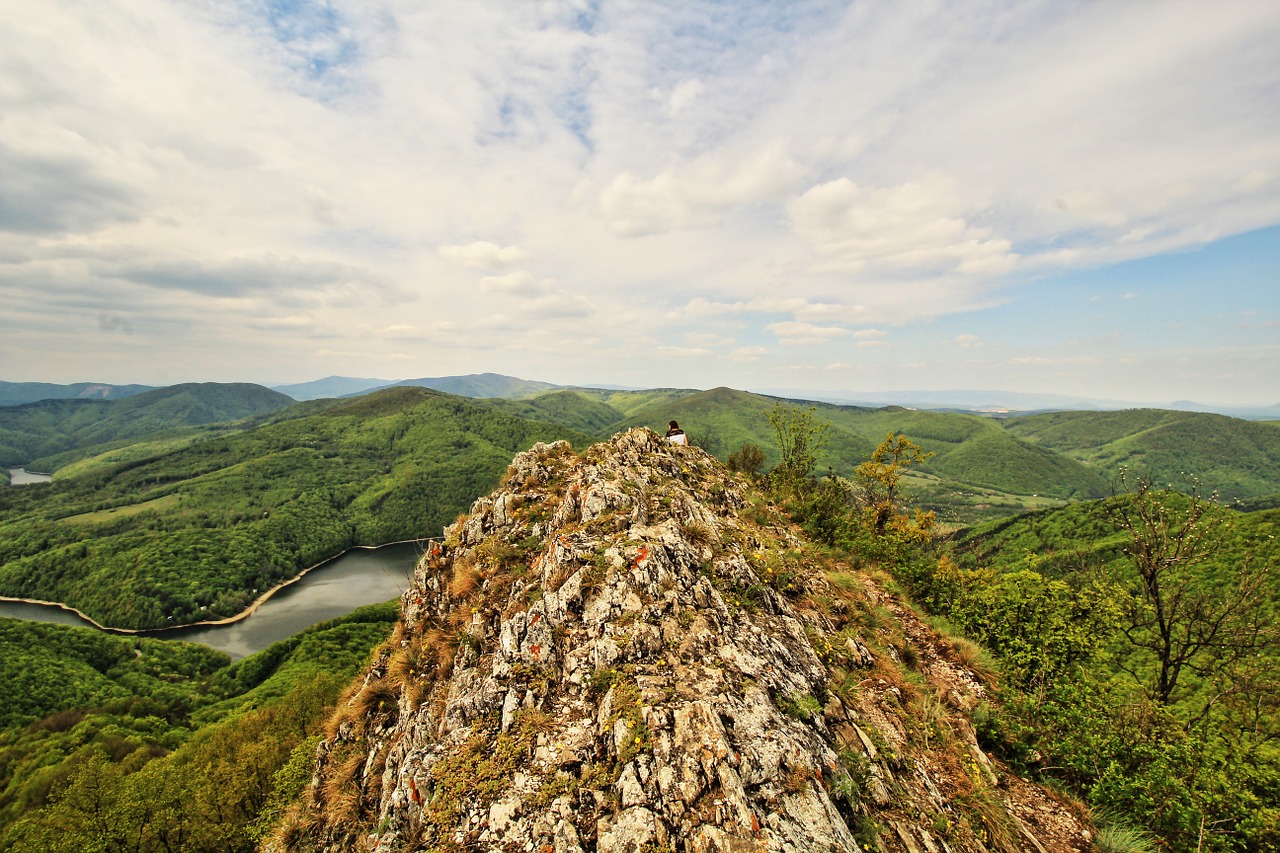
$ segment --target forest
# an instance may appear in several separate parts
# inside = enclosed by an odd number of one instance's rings
[[[401,388],[351,400],[301,404],[264,423],[188,442],[155,442],[104,452],[61,468],[53,483],[0,491],[0,596],[61,602],[112,628],[144,629],[229,617],[241,612],[261,592],[348,548],[438,535],[443,526],[495,483],[513,454],[539,440],[586,439],[575,432],[514,417],[464,399],[415,388]]]
[[[724,461],[744,443],[762,448],[765,466],[780,463],[769,415],[778,400],[733,389],[620,391],[589,389],[540,391],[515,399],[471,399],[411,386],[389,388],[359,397],[288,404],[288,397],[257,386],[205,384],[153,390],[118,400],[55,400],[0,409],[0,445],[40,447],[52,456],[15,456],[36,470],[56,470],[53,484],[0,490],[0,596],[61,602],[112,628],[143,629],[232,617],[265,590],[350,547],[432,536],[496,482],[511,455],[539,440],[569,439],[576,447],[635,425],[660,426],[677,417],[697,444]],[[814,470],[847,477],[886,431],[910,434],[932,454],[929,464],[905,473],[918,505],[935,513],[942,528],[952,529],[1106,496],[1123,466],[1165,483],[1190,469],[1227,505],[1250,509],[1280,505],[1280,425],[1204,414],[1139,410],[1111,413],[1052,413],[1000,419],[964,414],[812,404],[828,427]]]
[[[233,665],[223,654],[183,642],[108,636],[91,629],[0,619],[0,670],[6,689],[0,699],[0,850],[79,853],[85,850],[249,851],[306,780],[321,722],[371,651],[389,635],[399,614],[398,602],[362,608],[345,617],[323,623]]]

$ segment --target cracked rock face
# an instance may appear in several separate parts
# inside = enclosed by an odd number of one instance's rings
[[[947,761],[913,756],[899,690],[872,668],[890,664],[845,623],[850,609],[821,571],[805,570],[791,557],[805,547],[785,526],[750,523],[752,491],[706,454],[638,428],[577,455],[563,442],[538,446],[514,459],[503,486],[474,505],[424,557],[403,600],[402,625],[340,708],[319,754],[304,817],[272,844],[279,849],[314,850],[679,851],[856,851],[878,832],[880,849],[981,850],[983,834],[949,803],[940,768],[982,755],[966,725]],[[977,681],[960,683],[958,702],[976,703]],[[1032,830],[1007,810],[1015,827],[1034,840]]]

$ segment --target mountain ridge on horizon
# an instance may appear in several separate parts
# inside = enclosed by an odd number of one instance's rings
[[[1122,400],[1040,392],[970,389],[885,391],[828,391],[809,389],[745,388],[737,390],[791,400],[874,407],[897,406],[939,411],[958,411],[992,415],[1007,415],[1051,411],[1107,411],[1144,408],[1219,414],[1249,420],[1280,420],[1280,402],[1269,405],[1210,404],[1184,399],[1169,402]],[[471,398],[520,398],[557,390],[639,391],[652,389],[612,383],[560,384],[490,372],[395,380],[334,375],[306,382],[262,386],[302,402],[322,398],[357,396],[387,387],[418,386]],[[83,382],[73,383],[15,382],[0,380],[0,407],[52,399],[80,398],[115,399],[169,386]]]

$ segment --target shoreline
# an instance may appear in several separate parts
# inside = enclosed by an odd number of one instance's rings
[[[112,627],[103,625],[74,607],[61,602],[6,596],[0,596],[0,602],[20,603],[54,607],[73,614],[103,632],[123,636],[148,636],[191,628],[224,626],[237,623],[252,615],[277,592],[296,583],[312,571],[328,564],[355,550],[374,551],[387,546],[427,542],[441,537],[424,537],[383,543],[375,546],[358,545],[350,546],[337,554],[302,570],[294,576],[279,583],[258,596],[247,608],[232,616],[214,620],[207,620],[153,628],[132,629]]]

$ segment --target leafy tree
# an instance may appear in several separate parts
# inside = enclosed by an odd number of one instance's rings
[[[812,483],[817,461],[829,438],[830,423],[816,418],[816,407],[801,408],[777,403],[768,416],[774,429],[781,456],[781,463],[772,473],[777,484],[784,489],[793,491],[804,490]]]
[[[743,473],[752,476],[758,474],[765,461],[765,455],[762,449],[753,443],[746,442],[736,451],[730,454],[727,460],[727,465],[730,470]]]
[[[1246,556],[1232,579],[1226,581],[1203,569],[1216,550],[1223,517],[1211,511],[1217,507],[1214,497],[1201,494],[1196,484],[1187,496],[1168,488],[1156,489],[1148,479],[1130,477],[1126,472],[1120,479],[1125,493],[1106,507],[1110,520],[1130,538],[1125,551],[1136,573],[1126,623],[1121,629],[1129,643],[1155,658],[1155,673],[1147,679],[1150,694],[1163,705],[1172,701],[1185,671],[1210,680],[1253,655],[1275,630],[1262,621],[1267,566],[1254,566]],[[1130,666],[1130,672],[1141,679],[1143,675]]]
[[[855,473],[856,499],[865,513],[869,515],[873,529],[878,534],[884,533],[891,519],[901,514],[903,503],[901,480],[910,468],[926,461],[935,454],[928,452],[902,434],[889,433],[868,459],[859,465]]]

